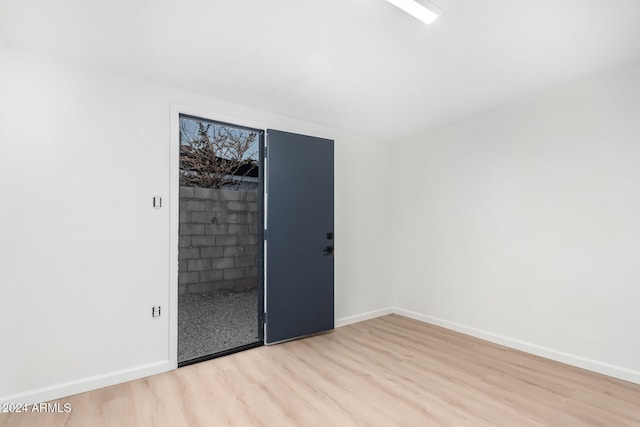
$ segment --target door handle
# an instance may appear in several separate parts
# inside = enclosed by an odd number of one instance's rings
[[[332,255],[334,252],[334,247],[332,246],[328,246],[322,251],[327,255]]]

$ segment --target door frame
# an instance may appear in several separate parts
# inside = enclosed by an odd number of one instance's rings
[[[262,132],[260,144],[260,178],[258,204],[259,223],[258,232],[258,268],[259,286],[258,293],[259,321],[258,325],[261,343],[264,343],[264,320],[261,315],[264,311],[265,264],[264,240],[265,214],[265,195],[264,188],[266,176],[265,171],[264,150],[266,130],[267,126],[262,123],[181,104],[171,103],[170,130],[170,151],[169,210],[169,305],[168,310],[169,334],[168,359],[174,370],[178,368],[178,279],[179,221],[179,173],[180,139],[179,122],[180,114],[200,118],[222,124],[227,124],[232,127],[243,128]],[[218,355],[223,355],[224,351]]]

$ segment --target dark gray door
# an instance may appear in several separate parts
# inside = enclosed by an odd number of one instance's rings
[[[334,197],[333,141],[324,139],[272,130],[267,130],[267,152],[266,279],[266,343],[272,343],[328,330],[334,328],[334,261],[333,257]]]

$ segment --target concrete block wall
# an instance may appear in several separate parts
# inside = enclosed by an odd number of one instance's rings
[[[200,293],[218,289],[247,289],[257,286],[258,216],[258,192],[247,190],[227,190],[192,187],[180,187],[179,264],[179,276],[178,280],[180,293]]]

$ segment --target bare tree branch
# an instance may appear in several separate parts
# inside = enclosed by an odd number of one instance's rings
[[[232,178],[238,176],[248,176],[257,166],[255,159],[257,153],[255,149],[257,133],[197,121],[197,129],[191,129],[181,119],[180,126],[180,170],[180,185],[187,186],[209,188],[220,188],[234,186],[239,183]]]

